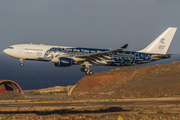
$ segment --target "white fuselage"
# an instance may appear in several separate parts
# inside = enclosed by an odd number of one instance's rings
[[[12,57],[20,59],[28,59],[32,60],[30,59],[35,60],[37,58],[43,58],[46,51],[53,47],[64,48],[72,48],[74,47],[60,46],[54,46],[48,45],[38,44],[40,45],[36,44],[16,44],[18,45],[13,45],[3,51],[6,54]],[[53,53],[53,54],[55,57],[57,53]],[[52,58],[51,62],[56,62],[58,61],[53,61],[53,60]]]

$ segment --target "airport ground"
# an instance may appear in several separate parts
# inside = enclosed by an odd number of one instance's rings
[[[60,94],[56,95],[50,94],[24,93],[29,98],[25,99],[0,99],[0,119],[9,119],[20,120],[18,119],[25,120],[39,119],[46,120],[58,120],[62,119],[77,120],[83,119],[92,120],[117,120],[119,114],[121,116],[126,120],[160,120],[158,119],[167,120],[180,120],[180,97],[173,97],[151,98],[126,99],[115,99],[93,100],[88,100],[66,101],[61,101],[59,98],[69,97],[65,94]]]

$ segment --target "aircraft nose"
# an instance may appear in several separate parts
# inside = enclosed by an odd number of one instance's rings
[[[13,57],[14,57],[14,51],[10,49],[4,49],[3,52],[7,55]]]
[[[10,51],[8,49],[4,49],[3,52],[8,55],[10,55]]]
[[[4,49],[3,51],[6,55],[7,53],[7,49]]]

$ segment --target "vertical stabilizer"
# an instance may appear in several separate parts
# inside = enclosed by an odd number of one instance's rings
[[[169,47],[176,31],[177,29],[178,28],[174,28],[170,27],[167,29],[158,37],[150,44],[145,48],[139,51],[136,52],[139,52],[147,53],[162,54],[166,54]]]

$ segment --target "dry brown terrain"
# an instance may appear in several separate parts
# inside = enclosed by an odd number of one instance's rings
[[[139,98],[158,97],[175,96],[179,96],[180,94],[180,62],[171,62],[173,63],[158,65],[160,64],[154,65],[145,65],[141,67],[132,67],[118,68],[114,70],[107,71],[107,72],[103,71],[95,74],[83,77],[82,79],[77,82],[76,86],[73,91],[71,97],[73,99],[109,99],[130,98]]]
[[[0,107],[0,115],[1,119],[14,119],[18,120],[23,119],[21,120],[37,119],[35,120],[39,119],[48,120],[46,119],[53,120],[58,120],[63,119],[63,120],[67,119],[72,120],[78,120],[82,119],[87,120],[117,120],[118,115],[122,116],[125,120],[160,120],[160,118],[163,120],[178,120],[180,119],[180,115],[179,113],[180,109],[179,105],[173,105],[169,104],[171,105],[117,105],[115,106],[111,105],[91,106],[64,106],[66,107],[58,106],[50,107],[46,106],[42,107],[37,106],[35,107]],[[7,104],[11,104],[13,103],[9,103]]]
[[[25,93],[29,92],[33,93],[48,94],[68,94],[68,93],[72,88],[73,87],[75,86],[54,86],[56,87],[52,87],[40,89],[34,90],[24,91]]]
[[[0,100],[6,99],[10,100],[11,99],[29,99],[33,97],[31,96],[38,96],[42,95],[40,96],[44,95],[45,98],[45,94],[47,97],[48,95],[53,98],[53,95],[66,95],[68,94],[68,90],[69,91],[75,86],[54,86],[56,87],[42,88],[44,89],[32,90],[27,90],[23,91],[23,94],[19,93],[11,93],[7,91],[7,93],[1,93],[0,96]],[[35,99],[39,98],[37,97],[33,98]],[[48,97],[47,99],[52,99]],[[57,98],[56,96],[55,98]]]
[[[93,100],[99,101],[104,99],[114,102],[118,101],[122,101],[126,98],[159,98],[165,97],[168,101],[168,97],[175,96],[180,96],[180,82],[179,78],[180,74],[180,62],[173,62],[168,64],[147,66],[147,65],[140,67],[131,67],[119,68],[112,70],[106,72],[104,71],[87,76],[84,77],[78,82],[73,90],[71,95],[66,97],[62,98],[55,99],[47,98],[47,100],[42,99],[38,100],[33,100],[26,103],[28,104],[32,103],[51,102],[63,102],[65,101],[72,102],[75,100],[87,100],[87,105],[83,106],[40,106],[22,107],[18,106],[14,107],[1,107],[1,104],[22,104],[25,102],[0,102],[0,119],[14,119],[18,120],[20,119],[25,120],[29,119],[58,120],[62,119],[77,120],[83,119],[94,120],[113,120],[117,119],[117,116],[120,115],[126,120],[160,120],[158,119],[167,120],[180,120],[180,104],[153,104],[143,105],[143,101],[150,101],[143,99],[142,101],[142,105],[103,105],[88,105],[88,101]],[[27,91],[27,97],[26,95],[18,96],[17,99],[21,99],[22,96],[26,99],[28,98],[28,92],[35,94],[39,94],[36,96],[40,96],[42,94],[58,95],[63,94],[67,94],[67,87],[53,87],[55,88],[50,88],[32,91]],[[130,101],[134,101],[139,99],[126,99],[126,100]],[[179,100],[179,97],[170,99]],[[8,94],[4,94],[5,99]]]

